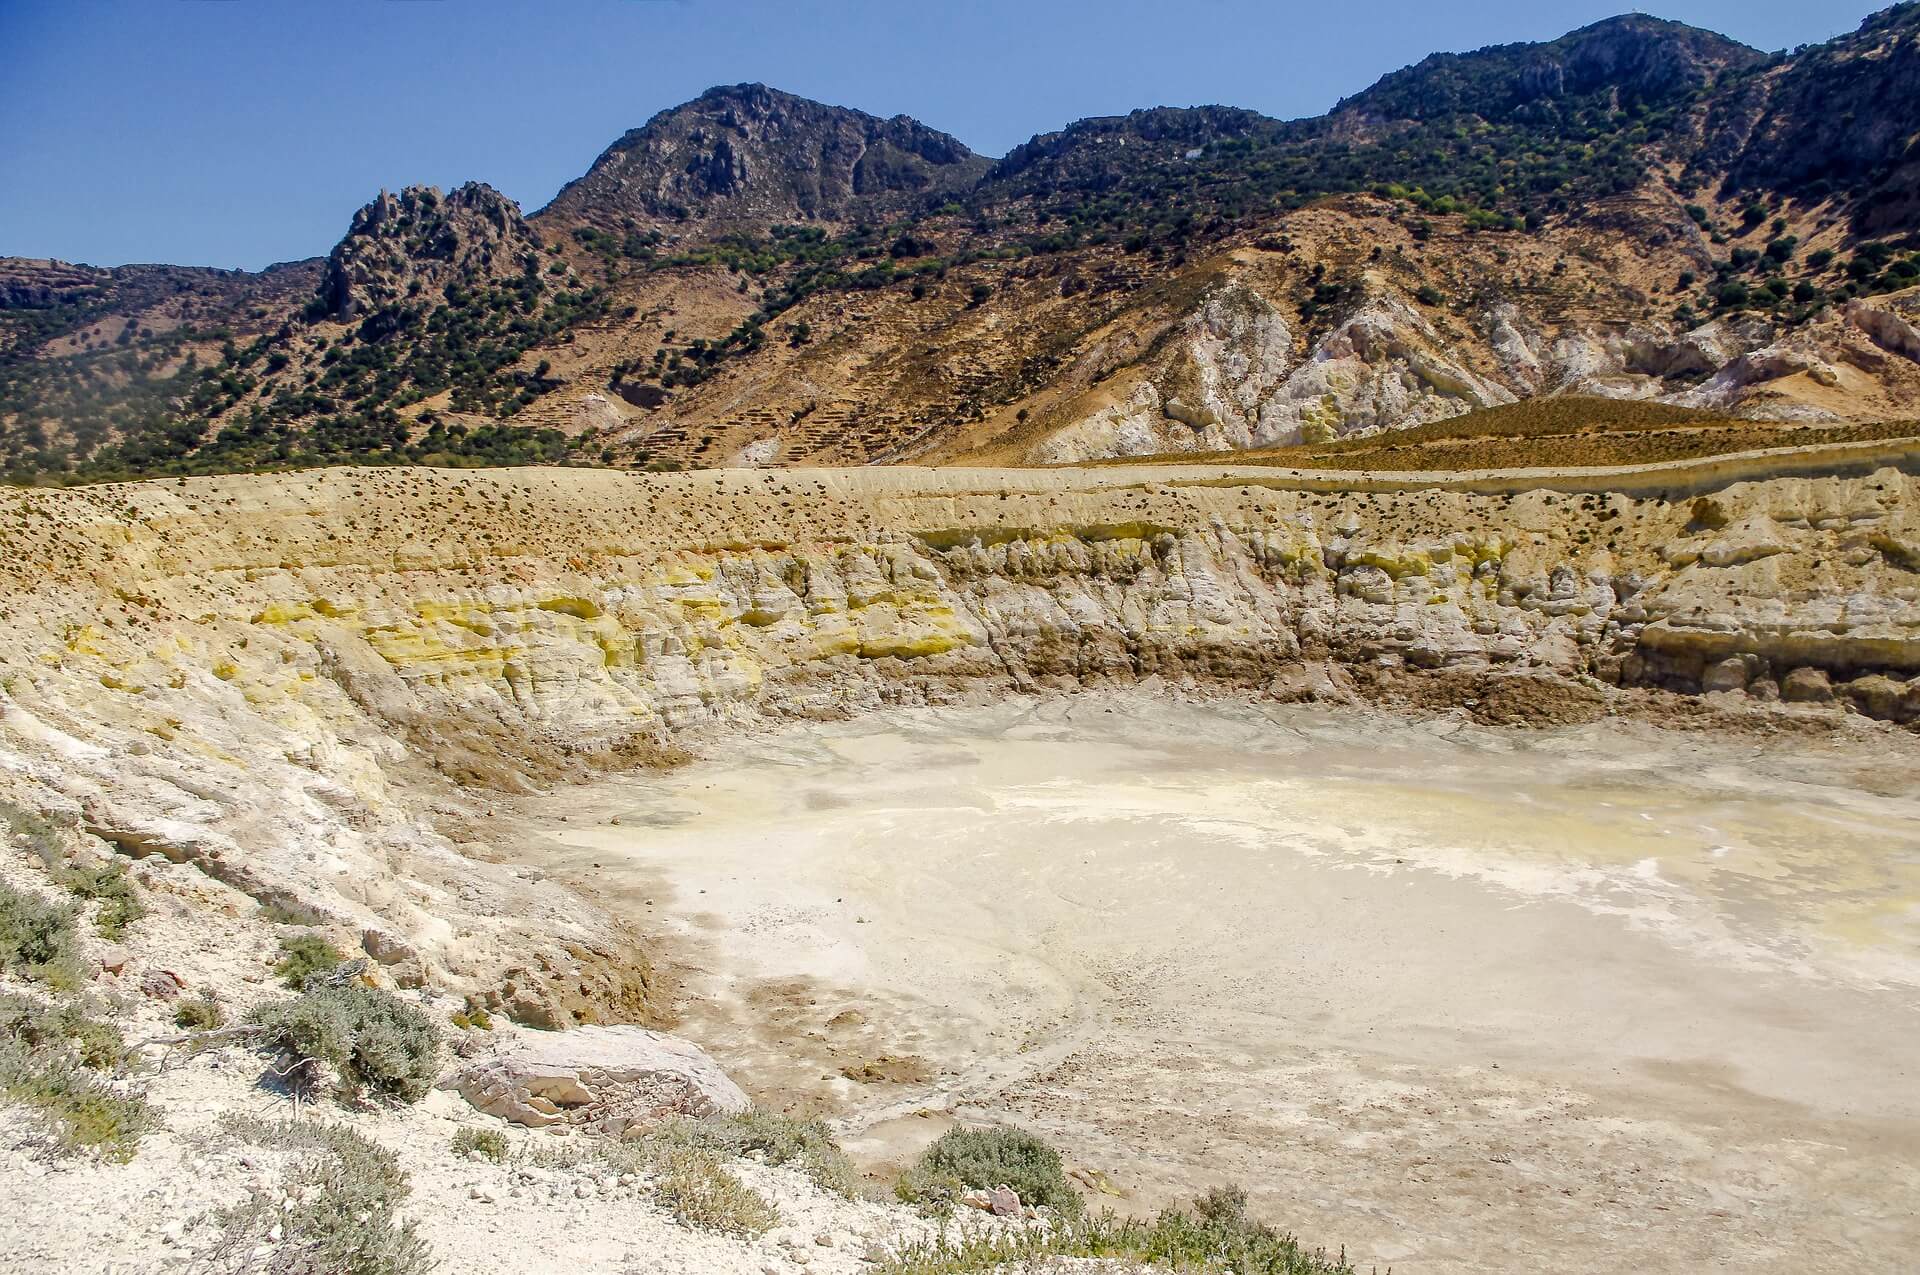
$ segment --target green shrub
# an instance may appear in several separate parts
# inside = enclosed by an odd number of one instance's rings
[[[143,1135],[159,1123],[156,1112],[139,1095],[125,1095],[83,1067],[88,1047],[82,1038],[77,1049],[54,1040],[30,1046],[23,1038],[32,1028],[18,1035],[0,1032],[0,1098],[35,1108],[54,1119],[62,1150],[93,1152],[109,1160],[130,1161]],[[115,1032],[112,1045],[119,1046],[119,1036]]]
[[[498,1130],[463,1128],[456,1133],[452,1140],[452,1149],[456,1155],[470,1158],[487,1160],[497,1164],[504,1163],[508,1157],[509,1147],[506,1137]]]
[[[330,972],[338,968],[347,958],[321,936],[304,934],[280,939],[279,944],[283,954],[272,968],[286,986],[294,990],[303,990],[309,977]]]
[[[100,936],[111,940],[121,938],[129,924],[145,915],[145,908],[137,897],[132,879],[122,863],[112,862],[96,866],[64,866],[54,871],[55,880],[78,897],[101,904],[94,920]]]
[[[896,1190],[902,1200],[939,1212],[950,1208],[964,1190],[989,1190],[1002,1185],[1012,1188],[1024,1204],[1051,1208],[1064,1217],[1078,1217],[1084,1208],[1080,1197],[1067,1181],[1058,1152],[1034,1134],[1011,1128],[953,1129],[934,1142],[900,1180]]]
[[[1109,1212],[1096,1217],[1067,1220],[1053,1227],[953,1236],[943,1232],[939,1238],[906,1251],[880,1267],[876,1275],[959,1275],[1042,1266],[1049,1257],[1117,1259],[1176,1270],[1232,1271],[1239,1275],[1354,1275],[1351,1266],[1342,1258],[1303,1249],[1294,1238],[1246,1217],[1244,1192],[1231,1188],[1214,1190],[1195,1202],[1192,1210],[1167,1209],[1151,1222],[1119,1218]]]
[[[293,1084],[311,1090],[317,1083],[314,1064],[326,1064],[336,1075],[341,1094],[351,1097],[366,1091],[414,1102],[426,1094],[436,1078],[441,1041],[429,1015],[388,992],[355,984],[314,986],[298,997],[256,1008],[250,1019],[264,1029],[263,1039],[294,1065]]]
[[[53,824],[40,814],[0,801],[0,825],[21,838],[44,866],[51,868],[60,862],[61,854],[59,833]]]
[[[295,1160],[276,1194],[260,1194],[217,1215],[223,1234],[213,1256],[215,1268],[231,1264],[276,1275],[424,1275],[435,1266],[430,1249],[413,1222],[400,1218],[398,1210],[411,1188],[395,1154],[345,1127],[321,1122],[229,1118],[218,1135],[269,1149],[295,1153]],[[264,1263],[254,1264],[252,1254],[268,1250]]]
[[[224,1021],[224,1011],[212,995],[204,994],[182,1000],[177,1006],[173,1017],[176,1025],[187,1030],[204,1031],[219,1027]]]
[[[75,927],[76,910],[72,906],[49,903],[36,896],[0,883],[0,971],[11,971],[60,989],[76,987],[85,980],[78,954]]]

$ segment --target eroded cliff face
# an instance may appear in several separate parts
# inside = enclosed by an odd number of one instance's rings
[[[1226,451],[1307,442],[1417,425],[1533,398],[1567,394],[1654,402],[1760,419],[1811,420],[1890,411],[1920,380],[1914,294],[1857,302],[1794,329],[1739,314],[1689,326],[1654,318],[1632,323],[1567,314],[1561,301],[1499,299],[1454,310],[1421,301],[1409,276],[1383,268],[1361,272],[1335,323],[1310,339],[1258,254],[1238,253],[1223,267],[1222,277],[1137,360],[1062,410],[1050,432],[1016,453],[1025,462],[1064,464],[1119,457]]]
[[[598,471],[347,471],[165,482],[0,497],[0,798],[65,813],[128,851],[193,860],[257,898],[354,927],[398,979],[435,979],[536,1023],[646,1014],[649,978],[633,935],[556,884],[527,876],[488,825],[486,794],[648,760],[762,715],[834,714],[879,704],[1140,682],[1337,699],[1371,688],[1428,685],[1479,706],[1523,686],[1596,713],[1646,685],[1818,702],[1900,722],[1920,715],[1920,508],[1908,452],[1884,444],[1852,454],[1850,477],[1735,479],[1781,466],[1770,460],[1654,470],[1612,483],[1492,476],[1443,481],[1364,479],[1361,491],[1262,469],[733,471],[648,476]]]

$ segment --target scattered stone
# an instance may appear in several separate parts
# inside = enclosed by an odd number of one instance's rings
[[[1744,691],[1748,684],[1748,672],[1746,662],[1738,656],[1722,659],[1708,668],[1702,678],[1702,690],[1707,693]]]
[[[117,975],[123,972],[133,959],[131,952],[120,944],[107,944],[100,949],[97,958],[97,963],[102,971],[109,974]]]
[[[932,1071],[924,1059],[912,1055],[900,1057],[883,1055],[864,1063],[843,1067],[840,1074],[847,1079],[864,1085],[922,1083],[932,1078]]]
[[[1784,702],[1823,704],[1831,703],[1833,699],[1833,688],[1828,674],[1822,669],[1811,667],[1800,667],[1789,672],[1781,684],[1781,695]]]
[[[370,957],[381,965],[390,966],[405,962],[418,960],[418,953],[410,944],[388,931],[370,927],[362,935],[362,949]]]
[[[1909,716],[1908,685],[1881,674],[1874,674],[1849,682],[1845,689],[1848,698],[1864,713],[1877,719],[1892,721],[1906,720]]]

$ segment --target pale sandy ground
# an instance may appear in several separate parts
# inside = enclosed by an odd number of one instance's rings
[[[856,1152],[897,1160],[953,1117],[1018,1121],[1056,1136],[1077,1168],[1109,1174],[1121,1208],[1144,1209],[1229,1179],[1302,1236],[1407,1275],[1481,1271],[1876,1271],[1908,1268],[1920,1240],[1920,753],[1909,736],[1869,727],[1824,742],[1728,743],[1616,723],[1539,735],[1293,707],[1179,704],[1133,696],[896,713],[727,741],[726,761],[554,795],[526,812],[550,834],[524,850],[676,938],[687,967],[687,1026],[762,1100],[835,1112]],[[839,1073],[869,1062],[897,1079],[855,1084]]]
[[[317,1103],[297,1110],[302,1119],[344,1124],[395,1153],[412,1186],[401,1215],[416,1222],[443,1272],[483,1275],[559,1272],[600,1275],[850,1275],[870,1269],[869,1252],[927,1242],[935,1225],[898,1204],[847,1200],[822,1192],[794,1170],[735,1160],[730,1170],[775,1208],[779,1223],[763,1237],[742,1240],[682,1226],[635,1184],[602,1167],[531,1164],[522,1152],[565,1150],[567,1141],[481,1115],[455,1094],[437,1090],[413,1105]],[[259,1193],[279,1199],[290,1157],[219,1134],[228,1115],[284,1121],[297,1111],[262,1056],[239,1047],[187,1053],[150,1050],[138,1083],[161,1119],[128,1165],[50,1152],[47,1124],[25,1108],[0,1108],[0,1272],[42,1275],[176,1275],[234,1269],[212,1259],[223,1234],[217,1215]],[[150,912],[125,934],[133,969],[171,968],[197,988],[215,988],[233,1013],[264,997],[283,995],[268,978],[274,930],[251,918],[252,902],[194,868],[151,856],[132,865]],[[130,1041],[175,1034],[168,1004],[134,993],[129,982],[101,979],[90,994],[125,1011],[116,1021]],[[501,1132],[515,1156],[501,1166],[457,1155],[451,1141],[462,1128]],[[0,839],[0,881],[30,889],[37,871]],[[460,1002],[429,992],[422,1006],[441,1022]],[[32,994],[34,988],[0,978],[0,990]]]

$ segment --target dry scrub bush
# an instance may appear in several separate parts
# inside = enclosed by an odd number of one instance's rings
[[[80,898],[101,904],[95,915],[95,926],[100,936],[112,940],[120,938],[131,923],[145,915],[145,908],[138,898],[132,881],[123,864],[116,861],[92,866],[62,865],[52,869],[53,880]]]
[[[743,1115],[721,1116],[686,1124],[691,1139],[718,1152],[738,1158],[757,1153],[770,1165],[796,1167],[820,1189],[850,1200],[858,1193],[858,1174],[824,1122],[801,1120],[780,1114],[756,1110]]]
[[[80,960],[75,926],[76,910],[72,906],[48,902],[35,895],[0,883],[0,971],[12,972],[60,990],[71,990],[84,982],[84,970]]]
[[[726,1167],[736,1148],[761,1151],[771,1163],[799,1162],[805,1172],[809,1160],[824,1165],[832,1160],[813,1137],[790,1130],[777,1134],[772,1123],[764,1120],[751,1132],[738,1126],[749,1117],[725,1117],[702,1121],[678,1119],[618,1141],[598,1140],[583,1147],[542,1148],[531,1155],[533,1163],[568,1169],[594,1168],[605,1174],[645,1179],[643,1190],[684,1224],[741,1238],[761,1235],[779,1223],[777,1211]],[[803,1129],[802,1121],[788,1123]]]
[[[205,1031],[219,1027],[224,1022],[225,1014],[218,1001],[208,992],[181,1000],[176,1007],[173,1019],[177,1026],[194,1031]]]
[[[255,1193],[248,1201],[215,1214],[223,1234],[208,1263],[216,1270],[284,1275],[423,1275],[435,1267],[430,1248],[412,1223],[397,1213],[411,1188],[395,1154],[343,1126],[311,1121],[265,1121],[247,1117],[228,1117],[215,1136],[293,1155],[293,1161],[275,1194]]]
[[[95,1070],[109,1071],[119,1067],[127,1054],[120,1031],[109,1023],[89,1018],[77,1004],[47,1003],[24,996],[0,993],[0,1039],[9,1039],[26,1048],[72,1047],[82,1065]]]
[[[310,978],[330,974],[345,962],[345,956],[324,939],[315,935],[299,935],[278,940],[282,955],[272,969],[287,987],[297,991],[305,988]]]
[[[310,1091],[318,1087],[317,1064],[332,1069],[341,1096],[354,1097],[366,1092],[412,1102],[426,1095],[437,1077],[442,1042],[429,1015],[388,992],[353,983],[313,985],[300,996],[258,1007],[249,1018],[260,1028],[263,1043],[278,1050],[290,1066],[288,1074],[295,1088]]]
[[[0,1099],[39,1109],[53,1120],[59,1147],[70,1152],[90,1151],[117,1161],[132,1157],[142,1136],[158,1124],[157,1115],[139,1095],[122,1094],[97,1073],[118,1067],[126,1055],[120,1033],[111,1025],[91,1019],[72,1005],[51,1005],[20,996],[0,995]]]
[[[719,1154],[703,1147],[685,1145],[662,1148],[654,1158],[653,1194],[658,1203],[685,1224],[720,1233],[754,1238],[769,1231],[780,1219],[771,1205],[728,1170]]]

